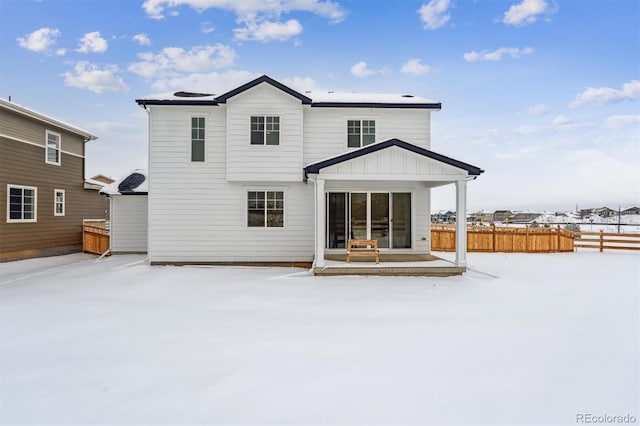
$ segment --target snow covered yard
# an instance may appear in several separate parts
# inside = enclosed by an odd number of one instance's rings
[[[272,268],[147,266],[142,256],[114,256],[98,262],[84,254],[0,264],[0,424],[390,424],[576,424],[577,414],[639,416],[639,310],[640,256],[632,253],[584,251],[576,253],[548,254],[469,253],[470,272],[459,278],[314,277],[300,269]]]

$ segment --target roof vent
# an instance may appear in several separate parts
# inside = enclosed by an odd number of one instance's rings
[[[118,191],[122,193],[132,192],[146,180],[145,175],[138,173],[132,173],[121,182],[118,186]]]
[[[214,94],[203,93],[187,92],[183,91],[179,91],[174,93],[174,96],[179,97],[193,98],[198,97],[202,97],[213,96]]]
[[[408,98],[412,98],[415,96],[413,95],[405,94],[400,96],[403,96],[401,97]]]

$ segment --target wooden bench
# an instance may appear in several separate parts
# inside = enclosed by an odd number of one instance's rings
[[[376,264],[379,264],[379,252],[377,240],[363,240],[349,239],[347,246],[346,262],[350,264],[350,256],[375,256]]]

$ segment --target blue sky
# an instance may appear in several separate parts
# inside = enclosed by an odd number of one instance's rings
[[[90,131],[100,137],[87,145],[86,177],[101,173],[117,178],[135,168],[147,167],[147,114],[135,104],[134,99],[182,90],[221,93],[265,73],[299,90],[326,90],[356,92],[408,93],[442,102],[443,110],[432,115],[432,150],[484,168],[486,172],[469,186],[469,209],[570,209],[605,205],[614,206],[640,204],[640,2],[633,0],[433,0],[429,1],[215,0],[0,0],[0,96]],[[433,210],[455,207],[453,186],[434,190]]]

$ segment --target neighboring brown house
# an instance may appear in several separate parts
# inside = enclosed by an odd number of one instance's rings
[[[106,217],[108,205],[103,197],[99,195],[100,185],[85,185],[84,171],[85,163],[85,143],[98,138],[85,131],[11,102],[0,99],[0,261],[5,261],[82,251],[82,219],[100,219]]]

